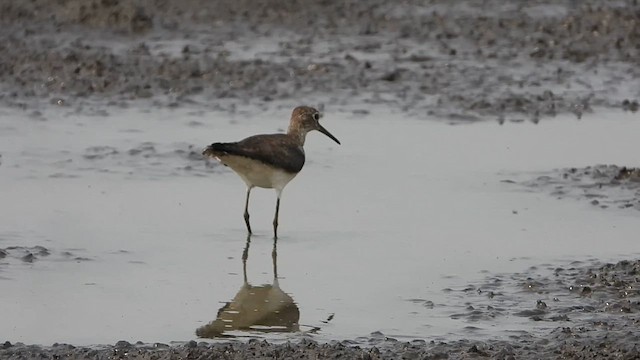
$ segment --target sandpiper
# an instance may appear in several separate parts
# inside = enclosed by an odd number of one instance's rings
[[[244,218],[248,232],[252,234],[248,209],[250,192],[254,187],[269,188],[275,189],[277,196],[275,215],[273,221],[274,238],[277,238],[278,216],[282,189],[302,170],[305,160],[305,155],[303,147],[307,132],[314,130],[318,130],[339,144],[341,144],[332,134],[319,124],[320,114],[314,107],[300,106],[293,109],[287,134],[268,134],[251,136],[238,142],[226,143],[214,143],[210,145],[203,151],[203,155],[213,157],[236,172],[247,185]]]

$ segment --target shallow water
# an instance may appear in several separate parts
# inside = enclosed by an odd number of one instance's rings
[[[319,340],[364,338],[375,332],[402,339],[449,339],[470,336],[506,336],[520,330],[532,332],[555,325],[534,323],[524,316],[474,320],[462,315],[467,294],[460,291],[492,274],[528,271],[530,265],[583,259],[618,260],[639,254],[635,235],[640,228],[635,211],[603,210],[575,200],[558,200],[546,194],[526,191],[502,180],[524,178],[550,169],[608,163],[638,166],[635,148],[640,122],[625,113],[559,118],[540,123],[452,125],[373,107],[367,116],[327,108],[322,122],[344,145],[338,146],[317,132],[307,136],[307,163],[301,174],[285,189],[281,206],[277,261],[280,288],[294,299],[300,314],[300,334],[231,333],[240,336],[262,336],[274,340],[310,335]],[[219,309],[244,286],[242,256],[247,240],[242,215],[245,187],[236,175],[225,168],[199,159],[200,148],[213,141],[240,139],[251,134],[285,129],[289,106],[250,117],[239,113],[107,109],[110,113],[94,116],[78,115],[65,108],[47,110],[41,117],[4,109],[0,117],[0,248],[11,248],[0,262],[1,338],[14,342],[91,344],[112,343],[118,340],[153,342],[193,340],[196,329],[214,320]],[[271,223],[275,202],[274,191],[258,189],[251,194],[252,236],[247,263],[247,280],[254,286],[273,282]],[[534,308],[536,302],[510,305],[513,312]],[[51,253],[38,255],[34,246],[43,246]],[[29,250],[36,258],[24,258]]]

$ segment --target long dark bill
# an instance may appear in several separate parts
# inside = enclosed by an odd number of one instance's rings
[[[318,124],[317,123],[318,127],[318,131],[319,131],[327,136],[336,142],[336,143],[341,144],[338,140],[338,139],[333,136],[329,131],[325,129],[322,125]]]

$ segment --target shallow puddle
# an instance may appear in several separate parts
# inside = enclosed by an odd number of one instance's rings
[[[317,132],[307,136],[305,169],[283,192],[276,257],[270,231],[276,193],[259,189],[251,194],[251,219],[255,234],[248,249],[242,213],[245,189],[240,179],[226,168],[200,159],[200,148],[214,141],[237,140],[254,133],[274,132],[286,128],[290,106],[251,116],[218,112],[111,110],[102,116],[73,115],[63,108],[49,110],[38,117],[3,109],[0,118],[0,272],[1,337],[12,342],[92,344],[113,343],[119,340],[151,342],[187,341],[196,337],[196,330],[216,321],[220,313],[241,312],[226,303],[249,304],[266,291],[268,301],[283,305],[261,310],[284,323],[263,322],[223,332],[227,336],[260,337],[275,340],[310,336],[318,340],[375,338],[380,335],[402,339],[451,339],[467,337],[501,337],[559,326],[531,320],[545,296],[532,297],[528,303],[515,295],[497,305],[486,303],[487,281],[500,274],[545,273],[529,266],[592,259],[615,261],[638,255],[637,234],[640,229],[637,212],[614,209],[605,210],[571,198],[559,200],[545,192],[534,192],[504,180],[524,180],[553,169],[606,164],[638,166],[636,146],[640,122],[625,113],[559,118],[539,123],[452,125],[374,107],[364,116],[356,109],[327,110],[321,123],[343,142],[340,147]],[[502,293],[522,287],[522,276],[500,277]],[[290,326],[298,315],[298,326]]]

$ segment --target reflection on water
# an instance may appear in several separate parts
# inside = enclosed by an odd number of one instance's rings
[[[247,263],[251,239],[248,235],[242,258],[243,264],[243,285],[232,300],[224,305],[218,312],[215,320],[206,325],[196,329],[196,335],[205,338],[212,338],[226,336],[225,332],[235,330],[270,332],[294,332],[299,331],[299,321],[300,315],[298,306],[294,302],[293,298],[280,289],[278,280],[277,265],[277,242],[275,238],[272,252],[273,268],[273,283],[270,285],[252,286],[247,279]]]

